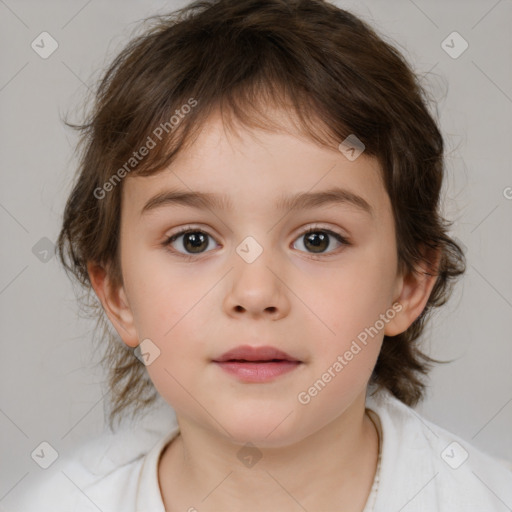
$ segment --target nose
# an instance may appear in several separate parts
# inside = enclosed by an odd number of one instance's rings
[[[224,299],[224,310],[228,315],[237,317],[244,315],[256,318],[260,317],[277,320],[287,315],[290,309],[290,303],[288,291],[286,284],[286,277],[283,272],[276,264],[272,264],[272,258],[267,257],[265,250],[256,260],[250,263],[246,262],[235,253],[235,265],[234,270],[231,274],[231,281]]]

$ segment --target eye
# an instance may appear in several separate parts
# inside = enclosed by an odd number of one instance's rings
[[[207,252],[212,249],[210,241],[214,240],[212,236],[200,229],[187,227],[169,237],[161,244],[173,252],[190,259],[197,255]],[[296,240],[301,242],[307,252],[311,254],[331,254],[335,249],[345,245],[351,245],[349,241],[342,235],[331,230],[318,228],[314,227],[301,234]],[[297,241],[293,247],[296,248]],[[299,246],[298,250],[303,250]],[[332,247],[338,244],[338,247]]]
[[[213,239],[209,234],[199,229],[195,229],[185,228],[177,233],[173,234],[163,242],[164,247],[173,246],[172,252],[177,252],[185,256],[191,256],[197,254],[201,254],[205,252],[211,244],[209,243],[209,239]]]
[[[303,240],[302,244],[308,252],[315,254],[322,254],[327,252],[331,253],[333,250],[327,251],[327,249],[332,249],[332,246],[338,243],[338,247],[345,245],[350,245],[347,239],[340,234],[327,229],[312,228],[301,234],[296,240],[301,241]]]

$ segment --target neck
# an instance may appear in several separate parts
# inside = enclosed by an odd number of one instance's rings
[[[167,448],[160,459],[158,472],[163,499],[167,511],[197,509],[203,512],[218,510],[241,510],[254,511],[271,510],[294,511],[303,509],[310,510],[339,510],[361,512],[371,489],[377,465],[379,445],[378,434],[373,423],[365,413],[363,397],[340,416],[320,430],[297,442],[286,446],[260,448],[243,448],[243,444],[236,443],[214,431],[201,428],[195,423],[179,418],[180,434]]]

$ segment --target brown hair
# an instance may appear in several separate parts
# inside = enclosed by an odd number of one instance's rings
[[[405,332],[391,338],[386,336],[371,379],[408,405],[415,405],[423,397],[425,385],[422,380],[435,360],[422,353],[416,344],[431,309],[447,302],[454,280],[465,271],[465,257],[460,247],[448,234],[449,223],[439,213],[444,167],[442,136],[426,105],[428,96],[402,55],[361,19],[322,0],[201,0],[169,15],[149,18],[150,25],[117,56],[99,83],[92,112],[86,123],[74,127],[82,131],[80,169],[64,211],[63,225],[58,240],[58,254],[67,272],[73,275],[86,292],[81,301],[92,313],[102,331],[99,341],[109,340],[102,360],[109,372],[110,424],[126,410],[133,414],[154,402],[158,395],[143,365],[113,331],[92,291],[86,264],[91,261],[108,268],[115,285],[123,285],[118,253],[122,179],[128,172],[143,176],[158,172],[170,164],[176,154],[192,143],[213,110],[219,108],[226,123],[236,120],[247,126],[276,131],[280,127],[267,111],[269,105],[286,110],[298,122],[297,126],[312,140],[333,148],[353,133],[365,144],[365,154],[378,158],[393,209],[400,272],[419,272],[422,266],[439,275],[424,311]],[[150,143],[149,138],[156,144],[143,158],[135,159],[134,151]],[[437,269],[427,255],[427,249],[440,249],[441,257]]]

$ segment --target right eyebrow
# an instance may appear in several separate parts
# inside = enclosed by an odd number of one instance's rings
[[[232,210],[233,206],[228,196],[222,194],[220,195],[212,193],[202,192],[190,192],[175,190],[167,190],[156,195],[148,200],[141,210],[140,216],[152,210],[165,206],[177,204],[191,207],[201,209]]]

